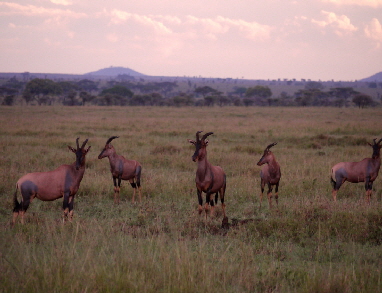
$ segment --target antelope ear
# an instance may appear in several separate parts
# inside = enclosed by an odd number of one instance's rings
[[[205,140],[205,145],[207,146],[209,142],[208,140]]]
[[[74,153],[76,153],[76,151],[73,147],[69,146],[68,145],[69,150],[73,152]]]
[[[90,145],[86,150],[86,153],[88,153],[91,147]]]
[[[197,143],[193,140],[188,139],[188,142],[194,145]]]
[[[368,142],[368,145],[372,147],[374,146]]]

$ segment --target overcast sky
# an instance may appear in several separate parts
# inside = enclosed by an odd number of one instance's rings
[[[355,80],[368,77],[382,70],[382,0],[232,0],[194,0],[190,1],[172,0],[62,0],[0,0],[0,72],[25,72],[81,74],[112,66],[123,66],[147,75],[164,76],[195,76],[228,78],[267,79],[288,78],[320,80]]]

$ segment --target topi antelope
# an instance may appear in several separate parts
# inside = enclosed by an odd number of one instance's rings
[[[377,143],[375,138],[372,144],[368,143],[373,149],[373,153],[371,158],[366,158],[359,162],[341,162],[333,166],[331,170],[331,181],[333,186],[332,195],[335,202],[336,200],[337,193],[342,184],[346,181],[353,183],[365,182],[366,197],[369,204],[370,203],[372,192],[372,186],[375,179],[377,178],[381,163],[380,152],[382,138]]]
[[[226,186],[226,176],[223,170],[220,166],[214,166],[210,164],[207,160],[207,152],[206,148],[208,144],[208,140],[205,139],[214,132],[209,132],[203,135],[200,140],[199,135],[202,131],[198,131],[196,134],[196,141],[191,140],[189,139],[188,141],[195,146],[196,150],[192,158],[193,161],[198,163],[195,182],[196,182],[198,200],[199,202],[199,215],[203,209],[202,191],[206,193],[206,199],[205,208],[206,218],[209,209],[209,205],[211,205],[211,214],[213,214],[214,202],[211,198],[211,194],[215,193],[215,204],[218,200],[218,194],[220,194],[220,199],[221,201],[224,218],[226,217],[225,210],[224,198]]]
[[[272,208],[272,186],[275,185],[275,196],[277,206],[278,204],[278,192],[279,182],[281,177],[281,173],[280,166],[276,159],[274,155],[269,149],[278,143],[272,143],[265,148],[263,155],[256,165],[260,166],[266,164],[266,165],[262,167],[260,174],[261,180],[260,206],[261,207],[262,199],[265,185],[268,184],[268,191],[267,195],[268,197],[269,207]]]
[[[52,201],[62,197],[64,197],[63,202],[63,208],[64,212],[63,217],[64,222],[68,218],[68,213],[70,222],[73,217],[73,213],[74,197],[78,190],[85,171],[85,157],[91,148],[90,146],[86,149],[84,148],[88,140],[87,138],[83,143],[81,147],[79,147],[79,138],[76,138],[77,149],[75,149],[70,146],[67,147],[76,155],[76,161],[70,165],[62,165],[53,171],[45,172],[28,173],[19,179],[16,184],[16,190],[14,194],[13,225],[15,223],[17,218],[20,213],[22,223],[24,223],[24,215],[30,204],[35,197],[43,201]],[[18,188],[20,189],[22,197],[20,203],[18,202],[17,197]]]
[[[132,201],[134,204],[135,200],[136,189],[138,188],[139,196],[139,200],[141,203],[141,184],[140,186],[141,172],[142,168],[139,162],[132,160],[127,160],[122,156],[117,154],[113,146],[110,144],[113,139],[120,138],[117,136],[111,136],[107,141],[104,148],[99,155],[97,159],[101,159],[105,157],[108,157],[114,185],[114,203],[119,203],[119,197],[121,182],[121,180],[128,180],[133,188],[134,189],[133,194]]]

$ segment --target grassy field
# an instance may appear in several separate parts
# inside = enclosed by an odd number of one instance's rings
[[[371,149],[366,143],[382,136],[382,109],[326,108],[288,108],[226,107],[222,108],[78,107],[0,107],[0,285],[0,292],[382,292],[382,184],[380,175],[374,183],[374,191],[371,206],[365,203],[363,184],[346,183],[339,191],[337,204],[332,201],[329,171],[332,165],[341,161],[358,161],[371,155]],[[16,181],[25,173],[50,170],[76,160],[66,145],[74,146],[77,136],[82,141],[87,137],[92,147],[87,157],[85,176],[75,199],[74,222],[62,224],[62,199],[51,202],[33,201],[26,215],[26,223],[11,227],[12,201]],[[227,175],[226,210],[230,225],[229,229],[221,228],[222,212],[218,203],[215,217],[207,220],[197,214],[195,179],[196,163],[190,160],[195,148],[186,141],[194,138],[197,130],[215,133],[209,137],[208,160],[213,164],[222,166]],[[120,155],[140,161],[143,167],[142,184],[144,199],[141,203],[131,204],[132,189],[126,181],[122,185],[120,205],[113,204],[113,187],[107,159],[98,160],[97,156],[108,138],[114,135],[121,136],[112,143]],[[278,209],[269,210],[265,195],[259,210],[259,168],[256,164],[266,146],[274,141],[279,143],[272,149],[282,169]]]

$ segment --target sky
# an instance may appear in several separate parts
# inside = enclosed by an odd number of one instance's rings
[[[221,0],[195,0],[189,1],[171,0],[0,0],[0,72],[24,72],[82,74],[113,66],[126,67],[147,75],[259,79],[307,79],[324,81],[333,80],[351,81],[365,78],[382,71],[382,0]]]

